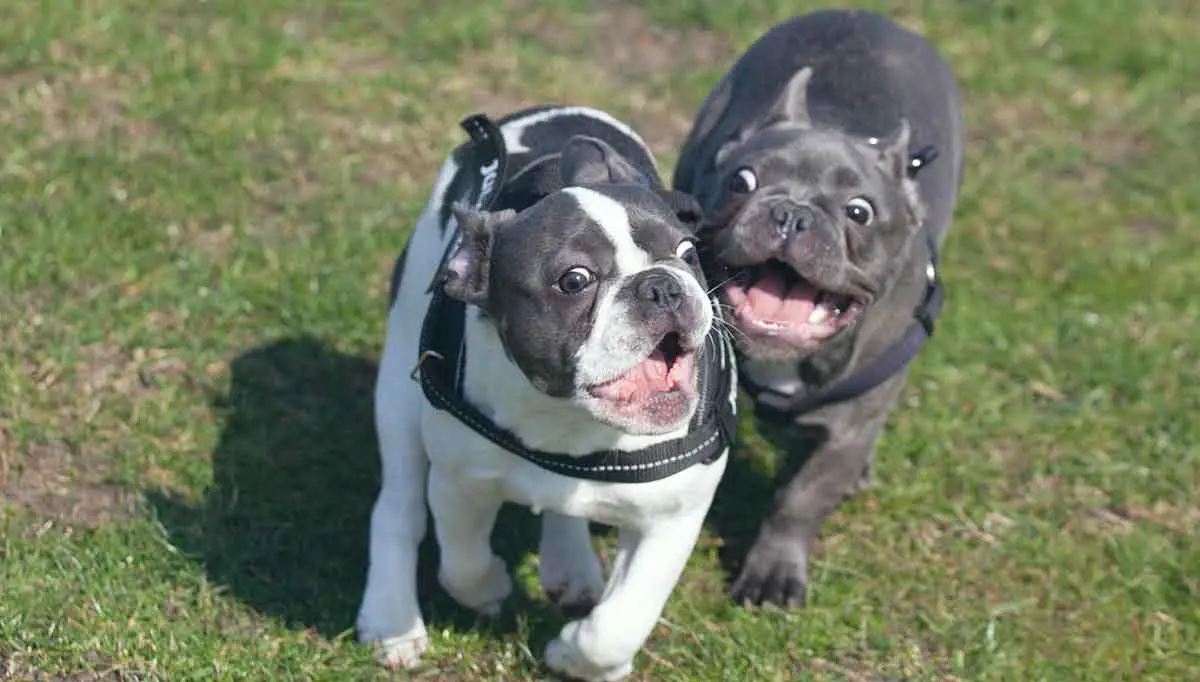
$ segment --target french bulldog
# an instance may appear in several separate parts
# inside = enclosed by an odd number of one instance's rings
[[[457,602],[482,614],[496,614],[512,588],[509,572],[490,547],[491,530],[503,501],[519,503],[542,515],[539,572],[543,587],[562,606],[591,613],[566,624],[544,653],[549,668],[576,679],[617,680],[628,674],[684,568],[725,467],[737,389],[734,353],[717,326],[720,308],[708,293],[689,224],[699,213],[692,200],[664,187],[647,146],[627,125],[594,108],[553,106],[523,110],[491,124],[499,152],[488,153],[487,136],[459,147],[446,161],[394,272],[392,299],[375,395],[375,417],[382,462],[382,486],[371,518],[369,570],[357,624],[360,640],[374,645],[383,662],[392,667],[415,666],[430,643],[417,597],[417,551],[426,529],[428,500],[440,550],[439,583]],[[590,540],[588,519],[619,528],[618,553],[606,584]],[[458,337],[432,352],[427,342],[442,327],[458,328]],[[451,383],[457,383],[461,400],[446,398]]]
[[[926,39],[877,14],[859,10],[825,9],[796,17],[768,29],[736,62],[702,102],[676,167],[672,186],[695,197],[702,207],[701,258],[735,329],[742,385],[752,395],[758,416],[787,425],[798,466],[782,467],[775,499],[730,589],[737,602],[797,607],[806,602],[809,555],[824,520],[842,499],[868,484],[876,441],[906,381],[908,363],[931,332],[942,297],[936,258],[950,225],[963,170],[964,124],[959,92],[951,68]]]

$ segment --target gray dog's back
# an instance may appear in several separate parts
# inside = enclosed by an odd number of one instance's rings
[[[703,104],[682,151],[674,177],[675,188],[691,192],[721,143],[738,133],[740,126],[765,114],[789,79],[806,65],[814,69],[807,91],[808,112],[815,126],[838,128],[856,137],[884,137],[896,131],[901,116],[907,118],[911,127],[910,152],[934,144],[940,157],[917,176],[927,214],[926,225],[940,245],[948,228],[963,168],[963,127],[960,97],[950,67],[927,40],[881,16],[864,10],[821,10],[778,24],[763,35],[735,64],[727,76],[734,84],[728,96],[740,109],[738,120],[716,117],[726,108],[719,85]]]

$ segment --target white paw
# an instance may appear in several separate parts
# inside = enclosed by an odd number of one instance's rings
[[[389,598],[396,596],[370,589],[361,606],[356,625],[358,641],[373,648],[377,660],[390,668],[410,668],[418,665],[422,654],[428,649],[429,640],[425,625],[415,604],[406,605],[405,601]]]
[[[602,566],[590,545],[575,552],[568,552],[552,545],[544,547],[539,559],[539,575],[541,583],[547,595],[561,607],[565,609],[590,609],[599,601],[605,586]]]
[[[545,655],[545,662],[551,669],[568,678],[583,680],[587,682],[612,682],[623,679],[633,671],[632,660],[613,666],[599,666],[588,660],[578,648],[567,639],[567,631],[576,623],[570,623],[560,636],[548,644]]]
[[[404,669],[413,668],[419,665],[423,654],[427,651],[429,644],[429,638],[423,630],[418,634],[399,637],[393,637],[371,642],[376,660],[383,665],[392,669]]]
[[[498,614],[504,601],[512,593],[512,581],[506,566],[501,558],[493,555],[486,571],[480,576],[467,578],[454,576],[443,570],[439,570],[439,582],[451,597],[460,604],[486,616],[493,616]]]

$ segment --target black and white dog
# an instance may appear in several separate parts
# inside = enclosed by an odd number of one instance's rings
[[[702,259],[737,332],[742,383],[753,396],[758,414],[791,423],[801,465],[789,481],[785,479],[732,588],[737,601],[798,606],[805,600],[809,551],[825,518],[844,497],[867,481],[876,440],[906,380],[907,366],[931,332],[942,302],[936,257],[950,225],[963,169],[964,125],[959,93],[951,69],[927,40],[874,13],[832,8],[807,14],[772,27],[742,55],[701,106],[676,168],[673,186],[694,196],[703,207]]]
[[[387,665],[414,666],[429,643],[417,596],[417,550],[426,528],[426,499],[432,512],[440,550],[439,583],[460,603],[486,615],[496,613],[511,590],[509,572],[490,547],[490,534],[501,503],[511,500],[543,513],[539,571],[543,586],[561,605],[592,607],[587,617],[568,623],[546,650],[547,665],[574,678],[616,680],[632,671],[632,660],[657,621],[696,541],[726,462],[735,407],[736,373],[732,348],[714,324],[720,309],[707,293],[689,222],[699,216],[693,200],[663,187],[649,149],[630,128],[597,109],[544,107],[519,112],[495,123],[478,116],[463,122],[474,137],[446,161],[397,267],[374,405],[384,478],[372,517],[369,573],[358,620],[359,639],[375,644]],[[606,585],[590,542],[588,518],[619,528],[619,552]]]

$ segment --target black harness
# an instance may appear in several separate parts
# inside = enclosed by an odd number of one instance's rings
[[[877,387],[904,369],[917,355],[934,332],[935,324],[943,306],[945,294],[938,270],[938,247],[933,236],[926,232],[926,240],[930,259],[926,269],[926,286],[922,299],[915,308],[913,321],[899,339],[872,361],[841,381],[817,391],[797,395],[779,391],[753,381],[747,376],[741,376],[741,382],[754,399],[758,415],[770,420],[787,421],[816,409],[856,398]],[[928,146],[919,150],[910,158],[908,174],[910,179],[939,155],[935,147]]]
[[[685,436],[634,451],[606,450],[578,457],[535,450],[525,446],[514,434],[500,427],[464,398],[462,384],[465,365],[464,323],[467,312],[466,305],[445,295],[439,279],[433,287],[433,297],[424,319],[420,339],[420,354],[414,378],[418,372],[425,397],[435,408],[447,412],[492,443],[544,469],[568,477],[614,483],[642,483],[664,479],[697,464],[713,464],[731,447],[736,434],[736,363],[733,348],[725,334],[714,325],[699,356],[699,404]],[[461,122],[472,138],[476,173],[498,160],[499,172],[489,186],[478,177],[467,199],[482,211],[493,205],[503,183],[506,152],[501,133],[487,117],[477,113]],[[451,254],[459,239],[455,236],[445,256]],[[714,315],[720,316],[720,306],[713,299]]]

